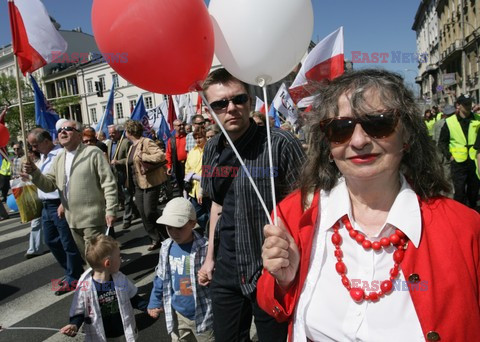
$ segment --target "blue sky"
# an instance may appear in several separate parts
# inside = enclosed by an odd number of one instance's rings
[[[392,55],[392,50],[404,54],[416,53],[416,38],[415,33],[411,28],[420,1],[416,0],[389,1],[373,0],[364,1],[344,0],[312,0],[315,24],[312,40],[317,41],[343,25],[344,27],[345,58],[352,60],[352,51],[358,51],[368,53],[371,58],[371,53],[388,53],[387,63],[355,63],[353,68],[375,67],[379,66],[393,71],[397,71],[405,77],[408,83],[412,83],[416,73],[418,64],[414,62],[406,63],[392,63],[396,60]],[[72,29],[80,26],[84,32],[92,34],[91,21],[91,14],[92,0],[43,0],[49,14],[59,22],[63,29]],[[7,0],[0,0],[0,45],[5,45],[11,42],[11,37],[7,6]]]

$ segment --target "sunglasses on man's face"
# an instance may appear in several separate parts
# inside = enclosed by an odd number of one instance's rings
[[[217,110],[222,110],[228,107],[229,103],[231,102],[235,105],[242,105],[248,102],[249,98],[248,94],[240,94],[228,99],[224,99],[216,101],[210,103],[210,107],[214,110],[219,111]]]
[[[67,127],[62,127],[58,129],[57,133],[59,134],[63,131],[70,132],[74,131],[78,132],[78,131],[75,127],[65,126]]]
[[[351,139],[357,124],[360,124],[362,128],[370,137],[378,139],[390,136],[395,130],[398,120],[398,115],[392,111],[387,113],[368,114],[358,118],[348,117],[337,117],[324,120],[320,122],[320,128],[329,142],[339,144],[344,143]]]

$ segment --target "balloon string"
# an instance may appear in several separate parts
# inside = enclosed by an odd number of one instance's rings
[[[2,327],[1,326],[0,331],[5,330],[45,330],[59,332],[61,331],[59,329],[44,327]],[[86,335],[85,334],[81,332],[77,332],[77,334],[84,335]]]
[[[273,224],[271,219],[270,214],[262,197],[251,175],[239,153],[228,134],[223,126],[220,121],[218,117],[212,109],[210,105],[206,99],[203,91],[199,91],[198,93],[201,97],[204,103],[208,108],[210,112],[214,117],[216,122],[220,128],[234,152],[240,162],[243,169],[246,174],[264,210],[268,220],[270,224]]]
[[[267,141],[270,172],[270,178],[272,197],[273,204],[274,224],[278,226],[278,220],[276,204],[275,184],[274,179],[272,151],[270,123],[269,117],[269,113],[267,97],[267,86],[266,84],[262,87],[263,93],[266,113]]]

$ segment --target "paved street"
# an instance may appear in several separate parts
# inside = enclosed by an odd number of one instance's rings
[[[55,296],[51,286],[51,280],[63,277],[62,269],[50,253],[28,260],[23,257],[27,249],[30,229],[30,224],[21,224],[18,214],[14,214],[11,219],[0,222],[0,325],[6,328],[23,327],[17,330],[7,329],[0,331],[0,341],[83,341],[82,335],[72,339],[54,331],[33,329],[30,327],[38,327],[59,329],[68,323],[70,306],[73,296],[73,292],[60,296]],[[129,277],[138,287],[138,293],[148,299],[152,285],[155,267],[158,260],[158,250],[148,253],[147,248],[149,242],[140,220],[136,220],[128,230],[121,230],[121,221],[117,225],[117,239],[121,244],[122,257],[123,261],[121,271]],[[140,341],[169,341],[163,315],[156,321],[152,319],[145,313],[136,310],[136,318]]]

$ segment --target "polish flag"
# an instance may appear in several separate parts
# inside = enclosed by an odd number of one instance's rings
[[[198,95],[197,100],[196,110],[196,114],[200,114],[201,115],[203,110],[202,109],[203,104],[202,103],[202,99],[200,95]]]
[[[260,98],[256,97],[256,100],[255,111],[260,112],[264,114],[265,114],[265,108],[264,103]]]
[[[343,28],[342,26],[317,44],[308,55],[303,64],[292,85],[289,89],[292,98],[298,107],[306,107],[313,102],[312,94],[317,89],[315,83],[326,80],[331,80],[339,76],[344,73],[344,51]]]
[[[271,106],[275,108],[279,112],[292,124],[296,122],[298,118],[298,113],[297,108],[294,103],[284,83],[283,82],[281,86],[278,90],[277,93],[272,102]]]
[[[173,97],[174,96],[170,95],[168,97],[168,115],[167,120],[169,125],[172,130],[174,128],[173,123],[176,119],[177,121],[177,115],[175,110],[175,106],[173,102]]]
[[[40,0],[9,0],[9,7],[10,23],[12,35],[13,50],[18,59],[20,69],[24,75],[28,72],[30,73],[51,62],[54,58],[54,54],[64,53],[67,48],[67,44],[51,22],[49,15],[44,6]]]

